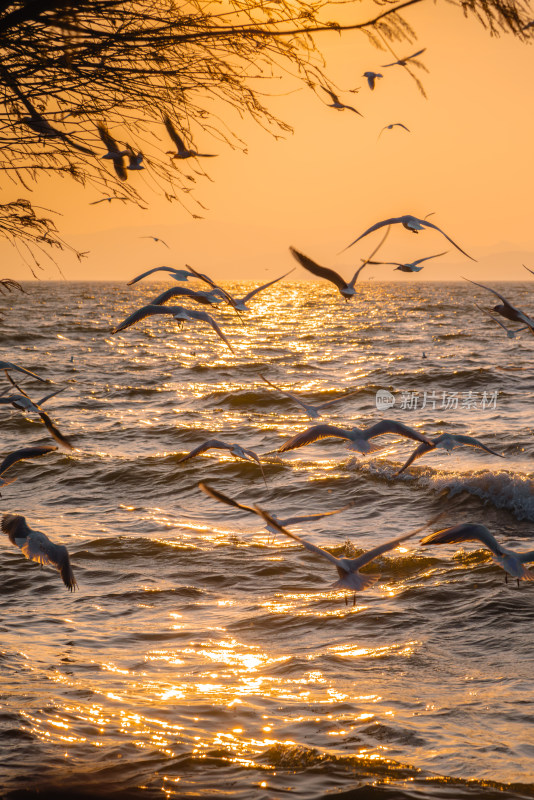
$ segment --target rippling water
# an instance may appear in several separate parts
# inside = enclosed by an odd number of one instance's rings
[[[268,534],[260,522],[203,495],[196,486],[201,479],[244,503],[258,503],[280,515],[327,511],[355,501],[347,512],[293,530],[337,554],[355,554],[411,529],[443,509],[442,526],[479,521],[509,545],[532,550],[533,340],[527,332],[512,341],[472,304],[492,305],[490,294],[470,285],[426,284],[415,279],[412,284],[362,284],[357,298],[346,304],[331,286],[283,283],[254,298],[244,323],[223,308],[213,312],[236,350],[234,356],[209,328],[154,318],[113,337],[110,328],[158,293],[162,284],[30,284],[25,295],[3,297],[1,355],[69,388],[46,404],[49,414],[78,449],[19,464],[9,474],[19,479],[2,490],[2,505],[69,548],[80,591],[70,595],[54,571],[29,562],[1,537],[0,778],[5,797],[77,795],[131,797],[346,798],[534,797],[533,664],[534,584],[504,584],[504,573],[476,543],[423,549],[415,538],[367,568],[383,578],[346,607],[343,594],[329,588],[336,576],[330,566],[296,544]],[[324,420],[346,427],[394,417],[432,436],[445,430],[474,435],[507,460],[471,448],[430,453],[397,478],[393,475],[412,451],[414,443],[383,437],[384,450],[361,459],[333,439],[264,460],[267,489],[257,467],[218,450],[179,465],[179,456],[213,435],[265,453],[312,424],[296,404],[263,384],[259,374],[315,403],[356,388],[359,392],[332,406]],[[51,443],[39,419],[2,407],[3,455],[20,446]],[[534,305],[531,284],[504,284],[504,294],[526,311]],[[396,406],[378,412],[374,399],[379,388],[392,392]],[[23,383],[33,400],[46,393],[38,383]],[[228,286],[242,296],[247,285]]]

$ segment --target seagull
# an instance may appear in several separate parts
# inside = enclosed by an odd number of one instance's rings
[[[438,531],[423,538],[420,544],[427,545],[457,543],[474,540],[478,540],[489,550],[493,553],[493,561],[503,568],[507,574],[505,577],[506,583],[508,574],[517,579],[518,587],[520,580],[534,581],[534,573],[526,568],[523,564],[534,561],[534,551],[519,553],[498,543],[490,531],[483,525],[471,523],[464,523]]]
[[[40,377],[36,374],[11,362],[7,361],[0,361],[0,369],[7,370],[15,370],[30,376],[42,382],[48,383],[49,381]]]
[[[454,449],[463,445],[479,448],[494,455],[504,458],[505,456],[489,448],[477,439],[469,436],[458,434],[456,435],[452,434],[444,433],[432,440],[430,444],[423,443],[414,451],[402,467],[396,474],[398,476],[418,458],[434,449],[439,448],[446,450],[449,454]]]
[[[11,466],[19,461],[48,454],[49,452],[57,451],[57,447],[53,446],[34,446],[20,449],[8,454],[0,464],[0,486],[6,485],[17,479],[5,480],[2,476],[9,470]]]
[[[341,508],[331,511],[321,513],[295,516],[285,518],[281,519],[274,514],[270,514],[280,526],[285,527],[310,521],[315,521],[327,516],[338,514],[354,506],[353,501]],[[200,482],[198,486],[205,494],[221,502],[249,513],[257,514],[256,508],[241,504],[213,488],[204,482]],[[268,524],[266,529],[273,533],[277,531]]]
[[[29,528],[24,517],[7,513],[2,517],[1,526],[3,532],[7,534],[12,544],[18,546],[29,560],[34,561],[42,565],[54,567],[59,571],[65,585],[71,592],[78,588],[71,566],[68,552],[66,546],[54,544],[44,533]]]
[[[360,273],[367,264],[367,262],[358,268],[354,274],[350,282],[347,283],[337,272],[329,268],[321,266],[294,248],[290,247],[290,252],[303,267],[311,273],[330,281],[335,284],[346,301],[347,301],[356,294],[354,287]]]
[[[363,75],[363,77],[366,77],[370,89],[374,91],[375,85],[375,81],[379,78],[383,78],[382,74],[371,71],[366,71]]]
[[[187,281],[189,277],[196,277],[193,273],[187,270],[180,270],[164,266],[153,268],[137,276],[128,282],[127,285],[133,285],[145,277],[158,271],[165,271],[169,273],[171,277],[178,281]]]
[[[90,155],[96,154],[90,149],[78,144],[67,134],[55,128],[40,114],[36,110],[32,110],[31,115],[20,118],[19,122],[29,127],[42,138],[58,138],[71,146],[84,153]]]
[[[506,331],[508,339],[513,339],[520,332],[528,329],[528,326],[524,326],[516,331],[512,329],[507,327],[501,320],[495,317],[487,310],[475,303],[475,305],[479,310],[483,312],[495,323],[502,327]]]
[[[241,311],[249,311],[250,309],[247,304],[256,294],[281,280],[295,270],[293,269],[278,278],[255,288],[242,298],[232,298],[234,302],[234,309]]]
[[[365,552],[357,558],[338,558],[329,552],[303,539],[287,530],[282,526],[269,514],[259,506],[255,505],[256,512],[277,532],[292,538],[308,550],[331,562],[338,572],[339,580],[332,584],[332,589],[348,589],[355,592],[367,589],[380,579],[380,575],[371,575],[359,573],[360,569],[384,553],[394,549],[404,541],[414,536],[436,521],[440,517],[441,513],[418,528]],[[355,593],[352,604],[355,605]],[[344,601],[347,605],[347,595]]]
[[[161,243],[169,249],[170,249],[168,244],[165,241],[158,237],[152,236],[141,236],[137,238],[150,239],[152,239],[155,243],[159,242]]]
[[[412,262],[405,263],[399,262],[386,262],[372,261],[366,262],[375,265],[396,265],[396,269],[404,272],[411,273],[420,271],[424,268],[417,265],[427,260],[439,257],[444,255],[449,251],[444,251],[444,252],[431,256],[418,259]]]
[[[477,283],[469,279],[463,278],[470,282],[493,293],[495,295],[502,301],[502,304],[494,306],[493,310],[502,316],[512,321],[521,322],[525,324],[534,336],[534,320],[528,317],[525,313],[511,305],[503,296],[494,290],[482,284]]]
[[[132,170],[143,170],[144,168],[141,164],[144,157],[142,152],[140,150],[137,155],[129,145],[126,152],[129,159],[129,163],[125,169]]]
[[[386,65],[382,65],[383,68],[395,66],[395,65],[406,66],[407,62],[415,58],[425,52],[426,48],[424,48],[411,55]]]
[[[168,133],[173,142],[177,148],[177,152],[167,151],[167,154],[172,155],[172,159],[186,159],[192,157],[215,157],[217,154],[210,154],[200,153],[192,149],[187,149],[184,142],[177,132],[170,118],[166,115],[163,120]]]
[[[341,103],[337,95],[333,92],[325,87],[321,86],[321,87],[331,98],[333,102],[330,104],[326,104],[331,107],[341,110],[347,109],[351,110],[355,113],[363,117],[363,115],[353,107],[345,104]]]
[[[260,373],[260,377],[270,386],[281,393],[290,398],[300,405],[305,411],[309,418],[318,418],[322,416],[322,409],[323,409],[347,397],[358,393],[358,389],[349,392],[336,398],[324,402],[317,405],[313,405],[306,403],[298,396],[288,391],[282,389],[272,383]]]
[[[411,132],[409,128],[405,125],[403,123],[397,122],[398,123],[394,123],[384,126],[381,131],[378,137],[379,138],[385,130],[391,130],[395,127],[400,127],[407,131],[407,132]]]
[[[424,219],[420,219],[411,215],[404,215],[398,217],[390,218],[379,222],[373,225],[346,247],[341,252],[351,247],[358,241],[370,233],[384,226],[399,223],[403,225],[408,230],[417,233],[425,227],[429,227],[438,231],[457,249],[472,260],[477,261],[463,250],[442,230],[437,226],[430,222]]]
[[[151,302],[151,305],[163,305],[170,299],[174,297],[181,296],[194,300],[199,303],[213,306],[221,301],[221,299],[218,295],[214,295],[213,292],[195,291],[186,287],[172,287],[161,294]]]
[[[112,137],[107,128],[103,123],[98,123],[97,127],[100,138],[107,149],[107,153],[102,156],[103,159],[111,159],[117,176],[123,181],[127,181],[127,173],[124,161],[124,156],[130,156],[130,149],[119,150],[116,140]]]
[[[220,338],[221,338],[233,353],[234,351],[231,345],[214,319],[205,312],[186,308],[179,306],[166,306],[150,304],[139,308],[129,316],[121,323],[113,329],[111,333],[115,334],[127,328],[148,316],[163,314],[172,315],[177,321],[204,321],[210,324]]]
[[[184,462],[211,449],[217,449],[228,450],[237,459],[241,459],[247,461],[253,461],[259,465],[265,484],[266,482],[263,467],[256,452],[250,449],[242,448],[239,444],[233,443],[229,444],[221,440],[215,439],[209,439],[178,460],[178,464]]]
[[[0,397],[0,404],[10,404],[14,408],[20,411],[38,413],[45,426],[55,440],[67,449],[74,450],[74,446],[63,436],[47,414],[42,410],[41,405],[49,399],[59,393],[65,390],[64,388],[55,391],[42,398],[36,403],[32,402],[27,393],[15,383],[6,372],[10,381],[18,390],[20,394],[9,395],[6,397]]]
[[[428,445],[434,444],[427,437],[401,423],[391,420],[383,420],[366,429],[362,429],[355,427],[351,429],[344,429],[328,424],[320,424],[309,428],[305,431],[295,436],[279,448],[276,452],[283,452],[310,444],[320,439],[332,437],[347,439],[347,449],[366,454],[382,449],[380,445],[369,442],[370,439],[387,434],[394,434],[418,441]]]

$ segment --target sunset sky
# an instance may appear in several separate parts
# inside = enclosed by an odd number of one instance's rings
[[[430,72],[414,68],[428,95],[426,100],[403,67],[379,68],[392,60],[389,52],[376,50],[361,32],[319,34],[318,41],[342,100],[355,106],[364,116],[328,108],[314,93],[287,78],[272,85],[283,95],[269,101],[272,110],[294,127],[294,134],[278,140],[224,108],[220,113],[248,144],[247,156],[199,132],[194,145],[201,151],[219,154],[205,163],[213,182],[198,180],[195,197],[205,206],[204,219],[193,219],[178,203],[171,204],[146,189],[147,211],[122,203],[88,205],[100,196],[96,190],[67,181],[42,180],[31,201],[62,212],[58,224],[62,237],[90,255],[80,263],[67,256],[58,260],[67,280],[127,280],[140,271],[163,264],[181,267],[187,262],[220,280],[245,279],[264,281],[297,266],[292,279],[310,277],[293,260],[288,249],[291,244],[323,265],[332,267],[348,277],[380,240],[377,232],[340,256],[339,251],[376,221],[401,214],[432,215],[431,219],[480,262],[471,262],[449,246],[437,232],[426,231],[416,236],[397,226],[380,254],[386,260],[412,260],[451,249],[445,257],[428,263],[419,277],[394,272],[392,267],[372,267],[375,280],[456,280],[465,274],[476,280],[530,280],[521,263],[534,268],[534,230],[532,225],[533,119],[531,104],[532,47],[509,36],[494,37],[453,5],[424,3],[408,9],[404,15],[418,34],[417,42],[393,45],[399,57],[427,47],[421,59]],[[3,277],[30,279],[32,275],[14,250],[2,243]],[[384,73],[372,93],[362,75],[367,69]],[[402,121],[412,133],[396,128],[378,136],[384,125]],[[46,279],[59,279],[58,270],[50,264],[41,275]],[[172,248],[139,237],[143,235],[161,236]],[[24,195],[21,189],[3,191],[5,200]],[[356,4],[349,15],[355,22],[365,18]],[[146,171],[130,176],[144,187]],[[357,95],[347,90],[360,86]]]

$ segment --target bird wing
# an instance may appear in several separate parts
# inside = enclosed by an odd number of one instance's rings
[[[217,334],[224,342],[228,346],[232,353],[235,353],[234,349],[226,337],[217,323],[207,312],[192,310],[188,310],[187,313],[191,318],[207,322],[209,324],[210,324]]]
[[[526,551],[528,552],[520,553],[516,553],[516,554],[518,558],[521,563],[527,563],[533,561],[534,561],[534,551]]]
[[[404,221],[404,217],[398,217],[396,218],[390,218],[374,224],[358,237],[350,244],[341,251],[342,252],[352,246],[358,241],[370,233],[386,225],[390,225]]]
[[[159,267],[153,268],[139,275],[127,283],[127,285],[132,285],[136,283],[145,277],[158,271],[165,271],[171,273],[176,271],[170,267],[164,266]]]
[[[496,539],[486,527],[480,524],[464,523],[455,526],[440,530],[423,538],[421,544],[426,545],[431,544],[458,543],[473,540],[478,540],[497,556],[502,556],[504,553]]]
[[[22,448],[11,453],[6,456],[0,465],[0,475],[2,475],[15,463],[22,460],[43,455],[53,451],[57,451],[57,447],[53,446],[36,446],[34,447]]]
[[[227,292],[223,288],[218,286],[210,277],[203,273],[198,272],[196,269],[187,264],[186,265],[187,269],[196,277],[201,280],[205,282],[220,293],[235,310],[238,311],[234,298]]]
[[[295,516],[279,520],[279,524],[284,527],[288,525],[297,524],[301,522],[312,521],[320,519],[324,517],[340,513],[354,506],[354,501],[336,510],[314,514]]]
[[[217,449],[225,449],[229,450],[232,446],[220,441],[222,440],[213,439],[211,440],[207,440],[179,459],[178,462],[179,463],[183,462],[198,455],[203,453],[208,450],[212,448]]]
[[[246,304],[254,295],[281,280],[295,270],[293,269],[286,273],[280,277],[258,287],[257,287],[246,295],[243,299],[242,302]]]
[[[41,410],[39,410],[39,415],[45,425],[47,429],[55,440],[63,446],[68,449],[72,450],[74,447],[67,438],[63,436],[56,426],[47,414]]]
[[[320,266],[309,258],[292,247],[290,247],[290,252],[302,266],[313,274],[330,281],[336,285],[339,290],[344,289],[347,285],[346,281],[343,280],[339,274],[332,269]]]
[[[298,448],[314,442],[322,438],[333,437],[348,439],[348,431],[328,424],[321,424],[309,428],[303,432],[297,435],[278,448],[278,452],[283,452],[292,449]]]
[[[292,393],[286,390],[283,390],[271,382],[260,373],[260,377],[269,385],[279,392],[288,397],[292,399],[299,404],[304,408],[308,407],[299,397]]]
[[[487,452],[504,458],[505,456],[493,450],[486,446],[476,438],[465,435],[457,434],[459,435],[453,435],[453,438],[458,442],[465,445],[480,448]]]
[[[532,274],[534,274],[534,271],[527,267],[523,264],[524,268]]]
[[[356,559],[343,559],[348,562],[353,570],[357,569],[369,563],[383,553],[396,548],[402,542],[416,535],[429,526],[435,523],[442,516],[444,512],[440,512],[435,515],[424,524],[411,532],[402,535],[394,539],[384,543],[364,553]]]
[[[474,305],[480,310],[487,315],[488,315],[491,320],[500,326],[506,331],[511,330],[497,317],[495,317],[487,310],[475,303]]]
[[[166,114],[163,120],[167,131],[170,137],[176,146],[180,154],[187,152],[185,144],[177,132],[172,122]]]
[[[413,452],[401,468],[397,471],[396,476],[400,475],[403,471],[407,469],[413,462],[415,460],[433,449],[435,449],[435,445],[428,445],[424,443],[417,448]]]
[[[378,263],[376,262],[372,262],[373,258],[380,249],[384,243],[388,236],[391,229],[389,225],[384,235],[378,244],[374,249],[368,258],[364,260],[363,264],[358,268],[353,277],[348,285],[354,287],[358,277],[360,273],[364,267],[371,263]]]
[[[113,329],[111,333],[114,334],[123,330],[142,320],[148,316],[160,314],[173,314],[177,307],[169,306],[153,305],[149,304],[138,309],[130,315],[121,323]]]
[[[499,298],[503,303],[511,308],[513,308],[509,302],[509,301],[500,294],[495,290],[489,287],[479,283],[473,281],[469,279],[463,278],[466,280],[476,285],[489,291]]]
[[[73,591],[77,586],[70,563],[69,555],[65,546],[61,545],[57,545],[50,541],[46,535],[38,531],[31,530],[21,550],[27,558],[42,565],[55,567],[60,573],[66,587]]]
[[[418,265],[419,264],[427,260],[439,257],[446,254],[449,251],[444,251],[444,252],[434,255],[418,259],[412,262],[412,266]]]
[[[330,97],[334,103],[338,103],[340,102],[338,97],[335,93],[323,86],[321,86],[321,87]]]
[[[97,128],[99,135],[103,143],[106,147],[110,153],[119,153],[119,149],[116,141],[110,133],[106,126],[102,123],[98,123]]]
[[[161,294],[155,299],[151,301],[151,305],[161,305],[166,303],[170,299],[177,296],[184,296],[203,304],[214,305],[205,292],[197,292],[186,287],[172,287]]]
[[[343,104],[342,103],[343,108],[345,108],[349,110],[351,110],[357,114],[363,117],[363,114],[353,107],[349,105]]]
[[[361,390],[356,389],[346,393],[335,398],[321,403],[314,407],[317,409],[325,408],[346,398],[358,393]]]
[[[206,494],[216,500],[249,513],[257,513],[254,508],[241,504],[218,491],[204,482],[199,482],[198,487]]]
[[[465,255],[470,259],[474,261],[478,261],[468,254],[458,245],[440,228],[436,225],[426,220],[418,220],[421,224],[425,226],[436,230],[442,234],[453,246]]]
[[[331,562],[337,568],[339,564],[339,560],[334,556],[322,548],[318,547],[294,534],[284,528],[265,511],[256,505],[254,507],[259,516],[263,518],[267,524],[277,531],[295,540],[308,550],[321,556]]]
[[[433,445],[432,441],[427,437],[417,431],[402,423],[391,420],[382,420],[364,431],[363,435],[366,440],[388,433],[395,434],[421,442],[427,445]]]
[[[42,398],[37,401],[36,404],[38,406],[42,405],[42,404],[58,394],[61,393],[66,390],[67,386],[57,390],[53,392],[46,395]]]
[[[42,382],[48,382],[47,380],[42,378],[36,374],[11,362],[2,360],[0,363],[0,369],[9,370],[11,369],[28,375]]]
[[[265,485],[267,486],[267,483],[262,463],[256,452],[250,449],[242,448],[244,453],[256,462],[260,468]]]

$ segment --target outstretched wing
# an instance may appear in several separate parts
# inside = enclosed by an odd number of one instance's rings
[[[435,523],[438,519],[442,517],[444,512],[440,512],[425,523],[414,530],[382,544],[364,553],[359,557],[355,559],[344,559],[350,563],[352,569],[358,569],[370,562],[380,555],[388,551],[396,548],[402,542],[416,535],[429,526]]]
[[[269,385],[276,390],[286,396],[292,399],[299,404],[304,408],[308,406],[296,395],[286,390],[283,390],[271,382],[260,373],[260,377]]]
[[[156,272],[161,271],[165,271],[171,273],[177,272],[175,270],[166,266],[159,267],[153,268],[139,275],[127,283],[127,285],[132,285],[136,283],[145,277]]]
[[[449,251],[447,251],[442,252],[442,253],[430,256],[415,260],[416,261],[412,262],[412,266],[418,265],[419,264],[427,260],[439,257],[444,255]]]
[[[344,289],[347,285],[346,281],[336,272],[332,269],[320,266],[309,258],[292,247],[289,247],[290,251],[296,259],[306,270],[335,284],[338,289]]]
[[[113,329],[111,333],[115,334],[135,324],[148,316],[163,314],[169,315],[175,313],[176,307],[165,306],[150,304],[138,309],[130,315],[121,323]]]
[[[213,440],[208,440],[203,443],[195,448],[184,456],[178,459],[178,463],[181,463],[200,454],[201,454],[212,448],[217,449],[230,449],[232,445],[228,445],[220,440],[212,439]]]
[[[169,135],[173,142],[176,146],[179,154],[183,154],[187,151],[185,145],[185,144],[177,132],[173,124],[167,114],[163,120],[167,131]]]
[[[378,244],[374,249],[368,258],[364,260],[363,264],[358,268],[353,277],[348,285],[354,287],[358,277],[360,273],[368,264],[373,263],[377,263],[371,261],[376,254],[380,249],[384,243],[388,236],[391,229],[389,225],[384,235]]]
[[[367,440],[381,435],[390,433],[398,435],[433,446],[432,441],[427,437],[417,431],[402,423],[391,420],[382,420],[364,431],[364,436]]]
[[[51,566],[57,569],[60,573],[65,585],[70,591],[74,591],[77,585],[70,563],[69,555],[65,546],[61,545],[57,545],[50,541],[43,533],[36,531],[31,531],[21,549],[24,554],[28,559],[46,566]]]
[[[493,454],[497,456],[505,458],[505,456],[493,450],[485,445],[476,438],[460,434],[456,434],[453,438],[458,442],[465,445],[479,448],[484,450],[489,453]]]
[[[293,269],[286,273],[280,277],[258,287],[253,290],[246,295],[243,299],[243,303],[247,303],[254,296],[259,292],[267,288],[272,285],[281,280],[295,270]]]
[[[55,424],[46,413],[39,409],[39,415],[41,419],[52,436],[57,442],[66,448],[71,450],[75,448],[68,439],[64,436],[60,432]]]
[[[355,502],[351,502],[341,508],[331,511],[314,514],[295,516],[279,520],[279,524],[283,526],[283,527],[304,522],[317,520],[327,516],[338,514],[354,506]]]
[[[486,527],[482,525],[469,523],[464,523],[438,531],[425,537],[421,540],[421,544],[426,545],[432,544],[459,543],[472,540],[479,541],[498,557],[504,554],[496,539]]]
[[[404,221],[404,217],[397,217],[395,218],[390,218],[376,223],[369,228],[350,244],[341,251],[339,252],[343,252],[351,247],[358,241],[363,238],[367,235],[387,225],[390,225]]]
[[[267,524],[277,531],[295,540],[308,550],[323,557],[332,563],[337,568],[339,564],[339,560],[334,556],[322,548],[318,547],[294,534],[284,528],[265,511],[255,504],[256,513],[264,519]]]
[[[42,378],[36,374],[9,361],[0,360],[0,369],[9,370],[15,370],[22,373],[26,374],[42,382],[50,382],[47,380]]]
[[[151,302],[151,305],[163,305],[170,299],[177,296],[184,296],[202,304],[215,305],[209,298],[206,292],[197,292],[186,287],[172,287],[161,294]]]
[[[235,352],[230,343],[215,320],[206,312],[193,310],[188,310],[187,312],[190,317],[199,320],[204,321],[211,325],[217,334],[224,342],[228,346],[232,353],[236,353]]]
[[[433,449],[435,449],[435,445],[428,445],[423,443],[413,452],[401,468],[397,471],[396,476],[400,475],[403,471],[407,469],[415,460]]]
[[[336,437],[346,439],[348,438],[348,431],[328,424],[321,424],[309,428],[303,432],[297,435],[278,448],[278,452],[283,452],[292,449],[298,448],[314,442],[320,439],[331,437]]]
[[[216,500],[249,513],[257,513],[254,508],[241,504],[218,491],[204,482],[199,482],[198,487],[206,494]]]
[[[465,255],[470,259],[474,261],[478,260],[474,258],[468,254],[458,245],[440,228],[436,225],[426,220],[419,220],[420,223],[425,226],[436,230],[442,234],[453,246]]]
[[[356,389],[351,391],[350,391],[343,395],[341,395],[335,398],[321,403],[316,406],[316,409],[322,409],[328,407],[333,404],[345,399],[346,398],[358,393],[361,390]]]
[[[3,475],[11,466],[19,461],[26,459],[45,455],[53,451],[57,451],[57,447],[53,446],[36,446],[34,447],[23,448],[13,452],[6,456],[0,465],[0,475]]]

